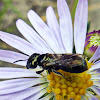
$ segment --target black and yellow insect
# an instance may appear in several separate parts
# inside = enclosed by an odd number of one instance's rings
[[[49,53],[45,54],[39,54],[36,53],[32,54],[29,58],[27,62],[27,66],[26,64],[27,69],[31,68],[33,69],[37,67],[38,66],[42,67],[42,70],[35,72],[39,74],[41,73],[45,70],[49,71],[48,72],[48,73],[52,72],[62,75],[61,73],[57,72],[57,71],[61,69],[62,70],[66,72],[75,73],[80,73],[86,71],[88,68],[86,61],[84,58],[84,56],[80,54],[47,54]]]

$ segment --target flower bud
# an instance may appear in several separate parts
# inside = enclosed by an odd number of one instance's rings
[[[94,30],[93,32],[87,33],[86,37],[85,46],[85,52],[84,52],[87,57],[92,57],[94,53],[100,44],[100,30],[96,31]]]

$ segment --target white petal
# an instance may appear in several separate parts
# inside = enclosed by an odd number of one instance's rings
[[[62,41],[61,34],[58,22],[53,9],[50,5],[50,7],[48,7],[46,11],[46,15],[47,23],[50,29],[54,34],[56,39],[58,42],[61,52],[61,53],[65,53],[66,52],[64,48],[63,42]]]
[[[54,35],[54,34],[49,28],[43,21],[34,11],[30,10],[28,13],[28,17],[30,21],[35,29],[39,34],[48,44],[52,50],[56,53],[61,53],[60,50],[58,43]]]
[[[70,12],[67,4],[65,0],[57,0],[57,5],[59,17],[60,26],[61,34],[63,42],[64,45],[67,53],[72,53],[73,47],[73,35],[72,22]]]
[[[34,94],[38,92],[42,89],[44,89],[42,88],[46,85],[40,85],[42,86],[37,86],[26,89],[22,91],[19,91],[17,92],[4,95],[0,95],[0,99],[5,100],[3,99],[7,100],[5,99],[9,100],[7,99],[12,100],[22,100],[28,97],[29,97]],[[15,99],[15,97],[16,97],[16,98]]]
[[[50,97],[51,99],[54,95],[55,94],[51,93],[46,96],[40,99],[41,100],[50,100]]]
[[[94,54],[89,61],[90,62],[94,61],[95,63],[96,60],[100,58],[100,45],[95,52]]]
[[[100,96],[100,88],[95,86],[91,86],[93,87],[90,87],[96,94]]]
[[[79,0],[76,10],[75,16],[74,29],[74,39],[76,51],[76,53],[81,54],[83,54],[85,41],[87,28],[88,13],[88,0]]]
[[[89,100],[98,100],[98,98],[97,98],[91,94],[91,98],[90,96]]]
[[[100,63],[96,63],[98,64],[92,65],[92,66],[89,70],[89,71],[93,70],[98,69],[100,68]]]
[[[24,55],[20,53],[15,52],[7,50],[0,50],[0,60],[8,62],[15,64],[26,66],[26,62],[29,57],[29,56]],[[14,62],[18,60],[27,60],[25,61],[21,61],[14,63]]]
[[[97,75],[93,74],[95,75],[91,75],[91,79],[93,80],[98,79],[100,80],[100,75],[96,74]]]
[[[43,77],[39,74],[36,74],[36,72],[28,69],[16,68],[2,67],[0,67],[0,78],[3,79],[15,78],[28,77]]]
[[[91,100],[98,100],[96,97],[89,92],[88,93],[87,91],[86,96],[88,96],[88,99]]]
[[[47,86],[45,85],[40,85],[42,86],[37,86],[33,87],[20,91],[8,94],[4,95],[0,95],[0,99],[4,100],[8,99],[6,100],[22,100],[38,92],[45,87]]]
[[[28,42],[21,38],[15,35],[4,32],[0,31],[0,39],[8,44],[13,47],[17,49],[26,54],[31,55],[34,53],[40,53],[40,51],[39,50],[35,50],[37,49],[33,47],[35,46],[33,46]]]
[[[88,98],[84,95],[80,97],[83,99],[81,100],[88,100]]]
[[[35,29],[33,29],[22,20],[20,19],[18,20],[17,20],[16,24],[18,29],[21,33],[29,42],[33,44],[34,48],[35,48],[41,51],[41,53],[52,53],[53,52],[44,40],[33,30]]]
[[[39,92],[30,97],[25,99],[26,100],[37,100],[48,91],[45,89],[44,89]]]
[[[95,77],[96,76],[93,77],[92,75],[93,78],[92,77],[93,83],[93,85],[99,87],[100,87],[100,77],[99,79],[100,75],[99,77]],[[95,79],[93,79],[94,77]]]
[[[38,84],[46,82],[42,79],[38,78],[23,78],[21,79],[14,79],[0,82],[0,95],[5,94],[12,93],[16,92],[21,91],[28,88]]]

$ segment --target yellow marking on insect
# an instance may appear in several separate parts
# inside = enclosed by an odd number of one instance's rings
[[[47,56],[47,60],[50,60],[49,56],[48,58]]]
[[[46,57],[46,55],[44,60],[47,61],[49,60],[49,57]]]
[[[38,60],[36,59],[40,56],[36,56],[34,60],[32,61],[32,65],[34,65],[34,63]]]
[[[49,59],[48,58],[50,57],[44,56],[42,60],[41,59],[41,63],[44,61],[48,61]]]
[[[46,56],[44,56],[43,60],[47,59],[46,58]]]

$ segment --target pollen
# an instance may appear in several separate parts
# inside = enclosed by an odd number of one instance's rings
[[[59,95],[61,93],[61,89],[59,88],[55,88],[54,91],[55,94]]]
[[[81,100],[81,96],[80,95],[76,95],[74,100]]]
[[[55,81],[53,80],[51,80],[50,83],[51,86],[54,86],[55,85]]]
[[[55,87],[61,87],[61,83],[57,83],[56,82]]]
[[[60,81],[61,78],[59,76],[55,76],[54,78],[56,82]]]
[[[71,92],[69,95],[70,98],[74,98],[75,96],[75,92]]]
[[[61,100],[62,98],[62,96],[60,95],[56,95],[55,98],[57,100]]]
[[[67,85],[66,84],[62,84],[61,87],[62,89],[67,88]]]
[[[62,89],[62,94],[66,94],[67,93],[67,89]]]
[[[52,92],[52,88],[51,87],[47,87],[47,92],[50,93]]]
[[[53,75],[52,74],[48,74],[47,77],[48,80],[52,80],[53,79]]]
[[[80,73],[73,73],[65,72],[61,70],[58,71],[63,75],[63,76],[56,74],[52,72],[51,73],[47,75],[47,79],[49,83],[47,88],[47,92],[49,93],[53,92],[55,96],[55,100],[71,100],[69,99],[77,100],[81,100],[81,96],[85,95],[86,93],[86,89],[92,86],[93,85],[93,81],[91,80],[89,79],[91,79],[91,75],[90,74],[86,72]]]

